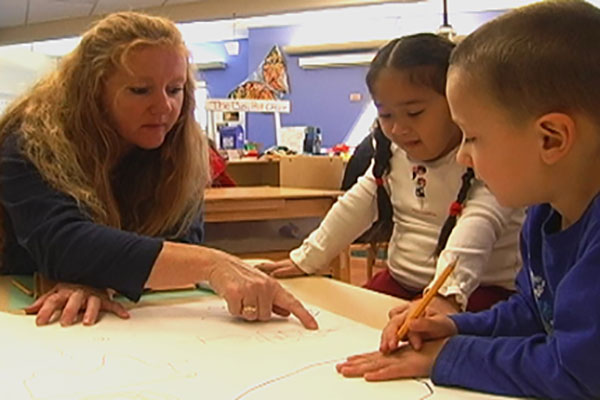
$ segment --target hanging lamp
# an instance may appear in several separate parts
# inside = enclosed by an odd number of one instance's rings
[[[443,11],[442,16],[443,20],[442,24],[438,29],[437,34],[446,38],[452,41],[456,36],[456,32],[453,27],[449,24],[448,19],[448,15],[447,0],[443,0]]]

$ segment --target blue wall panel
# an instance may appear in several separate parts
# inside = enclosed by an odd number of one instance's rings
[[[298,57],[284,54],[287,64],[290,89],[290,94],[285,97],[291,101],[291,114],[281,114],[281,126],[313,125],[321,128],[323,135],[323,146],[329,147],[342,142],[369,99],[364,79],[367,67],[330,68],[311,70],[303,70],[298,65]],[[282,27],[258,28],[249,29],[249,74],[255,71],[274,44],[278,44],[282,48],[288,44],[294,31],[294,27]],[[251,114],[248,118],[248,132],[250,140],[262,142],[267,148],[275,143],[275,132],[273,116],[266,114]],[[352,103],[348,100],[351,92],[360,92],[363,96],[361,101]]]
[[[215,43],[222,47],[223,56],[227,65],[225,69],[206,70],[199,73],[198,78],[202,79],[206,81],[210,98],[224,98],[236,85],[247,77],[249,55],[248,48],[248,39],[242,39],[237,42],[239,42],[239,54],[235,56],[230,56],[226,53],[222,42]]]
[[[343,141],[360,116],[370,99],[364,80],[368,67],[327,68],[308,70],[299,69],[297,56],[288,55],[284,53],[288,69],[288,75],[291,92],[284,98],[291,101],[291,114],[281,114],[281,126],[315,125],[321,128],[323,135],[323,146],[330,147]],[[210,97],[217,98],[224,97],[236,86],[254,73],[273,45],[277,44],[282,49],[291,42],[294,34],[299,28],[295,26],[251,28],[248,33],[248,39],[240,41],[240,53],[236,56],[226,56],[227,69],[206,71],[203,74],[208,86]],[[263,143],[265,149],[275,144],[274,118],[271,114],[249,113],[247,117],[247,130],[249,140]],[[505,11],[491,11],[487,12],[453,14],[449,20],[457,27],[470,31]],[[362,94],[362,100],[350,103],[349,97],[352,92]]]

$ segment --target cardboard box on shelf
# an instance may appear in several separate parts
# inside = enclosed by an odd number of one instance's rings
[[[263,185],[287,187],[296,187],[320,189],[340,189],[345,166],[342,157],[301,155],[295,155],[268,159],[232,160],[228,162],[227,171],[239,186],[259,186]]]

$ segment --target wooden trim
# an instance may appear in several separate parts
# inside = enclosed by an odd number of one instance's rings
[[[373,40],[371,41],[360,41],[337,43],[327,43],[307,45],[291,45],[283,47],[284,52],[290,55],[316,54],[329,53],[371,50],[377,49],[389,42],[386,40]]]
[[[214,202],[220,202],[230,200],[240,201],[245,200],[254,200],[281,199],[302,199],[329,198],[336,200],[338,196],[342,195],[344,192],[340,190],[312,189],[292,187],[251,186],[253,187],[234,187],[210,188],[205,191],[205,201],[207,205]]]
[[[252,200],[240,202],[241,201],[224,201],[217,204],[206,203],[205,222],[214,222],[253,221],[324,216],[332,205],[334,201],[333,199],[321,198],[323,199],[300,199],[278,200]]]

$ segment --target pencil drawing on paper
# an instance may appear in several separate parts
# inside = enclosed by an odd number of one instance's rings
[[[3,398],[14,400],[95,400],[116,399],[139,400],[179,400],[198,399],[201,393],[212,399],[232,400],[329,398],[342,396],[347,400],[376,397],[381,400],[402,398],[420,400],[432,395],[427,386],[415,380],[385,382],[374,385],[359,379],[342,378],[335,370],[335,364],[351,354],[368,351],[377,347],[379,338],[378,331],[336,315],[311,307],[311,312],[318,317],[321,328],[316,331],[305,330],[296,319],[280,319],[266,323],[248,323],[230,316],[221,300],[205,300],[200,302],[162,307],[143,307],[132,311],[132,318],[125,321],[109,317],[92,327],[75,326],[64,330],[57,325],[36,329],[31,318],[0,314],[0,325],[11,328],[0,330],[0,359],[13,361],[0,363],[0,385],[3,389]]]

